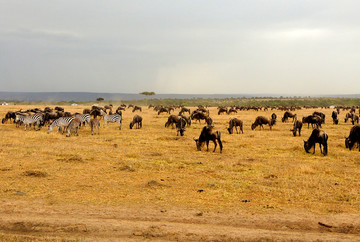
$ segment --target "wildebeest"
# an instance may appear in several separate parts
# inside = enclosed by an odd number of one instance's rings
[[[325,132],[317,128],[313,130],[311,135],[307,141],[304,140],[304,148],[307,153],[311,153],[309,151],[312,147],[314,148],[313,155],[315,152],[315,144],[318,143],[319,143],[320,148],[321,152],[324,156],[326,156],[328,152],[328,143],[327,145],[328,136]],[[324,149],[322,149],[322,146],[324,146]]]
[[[135,124],[135,126],[136,129],[142,128],[142,117],[138,115],[135,115],[133,118],[132,122],[130,124],[130,129],[132,129]]]
[[[138,106],[134,106],[133,110],[131,111],[134,112],[137,110],[140,110],[138,111],[142,112],[142,108]]]
[[[182,136],[184,135],[185,127],[187,123],[185,119],[182,117],[181,116],[176,124],[177,132],[177,136],[178,136],[180,132],[181,137]]]
[[[333,124],[336,124],[336,126],[339,122],[337,115],[338,115],[336,111],[333,111],[332,114]]]
[[[210,118],[208,117],[210,116],[208,116],[202,112],[193,112],[191,116],[191,119],[194,120],[198,120],[200,124],[200,120],[204,120],[208,123]]]
[[[161,115],[159,114],[164,112],[170,114],[170,110],[167,108],[161,107],[163,108],[160,108],[159,112],[158,110],[158,115]]]
[[[277,119],[277,115],[274,113],[272,113],[271,118],[272,120],[276,120]]]
[[[325,114],[324,113],[315,111],[314,113],[313,111],[313,116],[317,116],[321,118],[321,123],[324,123],[325,125]]]
[[[226,107],[220,107],[218,111],[218,115],[220,115],[222,113],[228,113],[228,111]]]
[[[359,124],[359,116],[357,116],[357,115],[353,113],[352,116],[351,121],[354,126],[355,123]]]
[[[2,120],[3,125],[7,120],[9,120],[13,119],[14,123],[15,122],[16,114],[16,112],[8,111],[5,116]]]
[[[228,109],[227,114],[236,113],[237,113],[237,111],[234,107],[230,107],[232,108]]]
[[[351,150],[355,144],[356,143],[358,143],[359,150],[360,152],[360,125],[356,125],[351,128],[350,133],[348,137],[345,137],[345,146]]]
[[[258,116],[255,120],[255,122],[251,125],[251,129],[253,130],[259,125],[260,125],[260,129],[262,128],[264,129],[263,125],[266,124],[264,125],[268,124],[270,128],[270,130],[272,129],[273,121],[271,121],[265,117],[263,116]]]
[[[289,118],[293,118],[293,122],[294,121],[297,115],[292,113],[288,111],[286,111],[283,116],[282,118],[282,122],[286,122],[288,119]]]
[[[231,134],[233,133],[233,128],[235,127],[236,132],[237,134],[239,133],[237,129],[238,126],[240,130],[243,134],[243,122],[240,120],[236,118],[231,118],[233,119],[230,119],[229,123],[229,127],[227,129],[230,135]]]
[[[165,128],[169,127],[171,125],[173,128],[173,125],[177,123],[179,121],[179,117],[175,115],[170,115],[168,118],[167,122],[165,124]]]
[[[289,131],[292,131],[294,136],[296,136],[296,133],[298,130],[299,136],[301,136],[301,132],[302,126],[303,125],[301,121],[297,120],[295,120],[293,127],[294,128]]]
[[[66,129],[67,135],[66,133],[66,137],[70,137],[71,133],[72,130],[74,134],[74,135],[78,136],[78,131],[79,129],[81,124],[81,120],[78,118],[74,118],[69,124]]]
[[[352,119],[353,114],[351,113],[346,113],[346,115],[344,121],[346,123],[347,123],[348,119]]]
[[[91,134],[92,136],[94,132],[97,128],[97,133],[99,136],[99,131],[100,123],[98,119],[90,119],[90,124],[89,122],[91,130]]]
[[[190,116],[191,110],[190,109],[183,107],[182,107],[179,113],[179,117],[180,116],[185,112],[188,112]]]
[[[303,125],[304,123],[308,123],[308,129],[310,124],[311,124],[313,128],[313,125],[316,125],[318,129],[320,126],[321,128],[321,118],[317,116],[311,115],[310,115],[306,117],[303,117],[302,121]]]
[[[221,135],[220,131],[213,131],[213,126],[204,126],[198,139],[194,139],[196,143],[197,150],[200,151],[203,144],[206,143],[207,149],[208,152],[209,148],[209,142],[212,141],[213,141],[215,146],[213,152],[215,152],[217,146],[217,142],[219,143],[220,149],[220,153],[222,153],[223,146],[222,143],[221,139]]]

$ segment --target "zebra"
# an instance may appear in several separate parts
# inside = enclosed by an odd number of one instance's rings
[[[89,123],[91,118],[90,114],[77,114],[76,113],[75,118],[77,118],[82,122],[80,123],[85,124],[85,121],[88,125]]]
[[[25,115],[16,115],[16,121],[22,121],[20,122],[24,123],[24,129],[26,132],[27,128],[28,126],[30,131],[31,128],[31,124],[35,125],[34,126],[35,131],[36,130],[40,130],[40,126],[43,125],[44,117],[45,116],[41,113],[37,113],[37,114],[27,116]],[[36,128],[37,125],[37,129]]]
[[[15,121],[17,129],[19,127],[22,122],[23,124],[24,118],[25,120],[26,115],[18,114],[16,114],[15,119],[14,123]]]
[[[100,112],[104,119],[104,128],[106,124],[107,125],[108,121],[109,122],[113,123],[116,122],[120,124],[119,129],[120,130],[121,130],[122,122],[122,113],[118,114],[109,115],[105,112],[102,110],[100,110]]]
[[[80,126],[82,122],[83,121],[79,118],[76,118],[72,119],[68,126],[66,128],[66,133],[67,131],[66,137],[70,137],[71,133],[72,130],[74,134],[74,135],[78,136],[78,131]]]
[[[63,134],[64,130],[61,128],[66,128],[74,118],[75,117],[61,117],[57,119],[52,122],[51,125],[49,125],[48,133],[52,132],[53,129],[56,125],[59,129],[59,132],[60,130]]]

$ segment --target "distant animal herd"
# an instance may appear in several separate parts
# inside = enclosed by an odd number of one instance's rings
[[[53,108],[47,107],[43,109],[36,108],[27,110],[9,111],[2,120],[3,124],[11,121],[18,127],[24,124],[24,130],[40,130],[42,126],[48,125],[48,133],[52,132],[55,127],[63,134],[65,132],[67,137],[73,135],[78,137],[78,131],[82,125],[90,125],[91,135],[95,134],[99,135],[100,123],[101,118],[105,127],[108,123],[117,123],[120,131],[122,127],[122,111],[132,108],[132,112],[142,112],[142,108],[135,105],[128,105],[122,104],[113,113],[113,105],[110,104],[103,107],[93,106],[89,109],[84,109],[82,113],[75,113],[65,112],[64,107],[57,107]],[[214,153],[218,144],[222,154],[223,144],[220,131],[215,131],[213,122],[208,109],[200,104],[192,113],[190,109],[180,105],[176,106],[149,105],[148,108],[153,110],[159,115],[163,113],[170,115],[165,124],[165,128],[176,125],[177,135],[183,136],[186,130],[186,127],[190,127],[192,121],[201,123],[201,119],[206,123],[201,132],[198,139],[194,138],[197,150],[201,150],[201,148],[205,143],[208,151],[209,142],[211,141],[215,144]],[[227,107],[219,106],[217,115],[238,113],[238,111],[247,110],[266,111],[270,109],[284,111],[281,122],[288,122],[290,118],[293,123],[293,129],[290,130],[295,137],[298,133],[300,137],[303,124],[308,124],[308,128],[312,126],[313,130],[307,141],[304,140],[304,149],[308,154],[312,148],[315,154],[315,144],[319,143],[321,154],[328,155],[328,134],[324,131],[320,129],[325,122],[325,114],[317,111],[310,115],[298,120],[295,111],[304,108],[318,108],[316,107],[277,107],[245,106],[235,106]],[[339,121],[338,117],[340,110],[345,111],[344,123],[351,122],[353,126],[350,130],[349,134],[345,139],[345,147],[351,150],[356,144],[360,152],[360,133],[359,116],[356,114],[357,108],[360,115],[360,107],[354,107],[336,106],[331,116],[334,125],[338,125]],[[254,122],[251,126],[252,131],[258,126],[264,129],[264,125],[268,125],[270,130],[276,124],[277,118],[277,114],[273,113],[269,119],[263,116],[257,116]],[[235,128],[236,134],[243,133],[243,121],[237,118],[231,118],[227,129],[229,134],[233,134]],[[129,125],[130,128],[141,129],[143,120],[140,115],[135,114]],[[180,110],[178,114],[174,114],[178,108]],[[190,116],[185,116],[186,112]]]

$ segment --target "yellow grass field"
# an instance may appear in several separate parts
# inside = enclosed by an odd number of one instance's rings
[[[0,125],[0,195],[1,199],[0,240],[60,240],[64,239],[87,240],[139,240],[147,239],[164,240],[297,240],[359,240],[360,228],[360,153],[357,148],[350,151],[345,148],[344,137],[349,135],[351,123],[344,123],[345,110],[339,114],[340,125],[333,125],[331,118],[332,109],[318,109],[326,114],[326,123],[322,128],[329,136],[329,156],[322,156],[318,144],[314,155],[306,153],[303,147],[303,139],[307,140],[312,130],[307,128],[307,124],[303,126],[301,137],[294,137],[290,131],[293,122],[281,123],[283,111],[239,111],[234,115],[217,115],[216,107],[209,108],[216,130],[221,131],[224,148],[222,155],[210,142],[209,153],[204,146],[202,151],[197,151],[193,137],[198,138],[204,123],[194,123],[187,128],[183,137],[176,135],[176,129],[163,127],[169,114],[159,114],[143,106],[143,112],[135,112],[143,117],[143,128],[130,130],[129,124],[134,114],[130,109],[123,112],[122,131],[116,123],[104,127],[101,120],[100,135],[91,135],[89,126],[80,128],[78,137],[66,137],[55,131],[47,135],[47,126],[38,131],[24,131],[23,126],[17,128],[10,122]],[[279,117],[271,132],[267,125],[264,130],[251,130],[250,125],[259,114],[269,118],[273,112]],[[237,117],[244,121],[244,134],[229,134],[226,129],[230,117]],[[6,112],[45,106],[0,106],[0,117],[3,118]],[[80,112],[89,106],[64,106],[65,111]],[[293,112],[300,118],[313,113],[314,109],[304,109]]]

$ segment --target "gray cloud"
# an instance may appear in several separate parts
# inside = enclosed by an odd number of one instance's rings
[[[104,92],[137,92],[148,90],[164,93],[263,93],[320,94],[353,93],[360,89],[358,78],[360,72],[357,66],[359,62],[360,20],[357,10],[360,4],[356,1],[265,1],[164,1],[108,1],[104,3],[97,1],[46,1],[40,0],[28,2],[15,0],[2,3],[0,27],[0,83],[2,91],[81,91]]]

